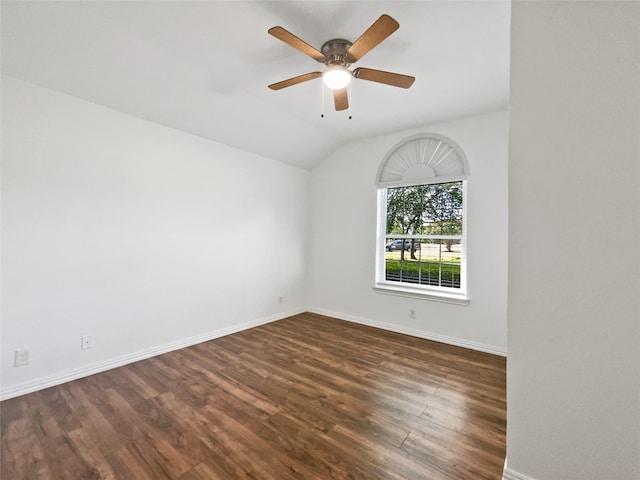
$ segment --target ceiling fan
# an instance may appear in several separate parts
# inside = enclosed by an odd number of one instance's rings
[[[271,90],[278,90],[317,78],[322,77],[326,86],[333,90],[335,109],[339,111],[349,108],[347,88],[352,78],[366,80],[407,89],[414,83],[415,77],[395,73],[361,67],[350,71],[348,67],[360,59],[399,28],[398,22],[388,15],[383,14],[353,43],[344,39],[331,39],[324,43],[319,51],[307,43],[280,26],[269,28],[268,33],[326,66],[322,72],[318,71],[308,73],[275,83],[268,86]]]

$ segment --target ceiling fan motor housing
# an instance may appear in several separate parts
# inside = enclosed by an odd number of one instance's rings
[[[321,48],[321,53],[325,55],[324,63],[328,66],[338,65],[346,67],[351,63],[347,55],[347,51],[353,43],[344,39],[333,39],[324,43]]]

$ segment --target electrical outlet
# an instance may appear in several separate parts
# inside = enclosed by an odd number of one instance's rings
[[[15,367],[19,367],[29,365],[29,351],[28,349],[25,349],[21,350],[15,350],[14,365]]]
[[[416,314],[415,310],[411,309],[409,311],[409,319],[414,319],[416,318]]]
[[[88,349],[93,348],[93,335],[90,334],[82,336],[81,341],[81,348],[84,349]]]
[[[283,296],[279,296],[278,299],[278,304],[283,304],[283,300],[284,300]]]

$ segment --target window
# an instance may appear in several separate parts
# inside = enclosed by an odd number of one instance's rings
[[[463,181],[455,182],[388,188],[381,190],[381,195],[385,195],[386,227],[384,242],[384,280],[417,286],[439,287],[460,291],[464,253],[463,231],[464,191]]]
[[[378,225],[376,271],[376,289],[393,293],[427,296],[459,303],[468,303],[466,295],[466,200],[466,188],[468,169],[464,155],[457,145],[444,137],[436,135],[419,135],[402,142],[387,155],[378,173]]]

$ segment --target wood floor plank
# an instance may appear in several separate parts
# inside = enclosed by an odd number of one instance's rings
[[[118,480],[118,478],[113,470],[110,466],[105,456],[86,433],[81,428],[68,433],[70,442],[74,445],[75,450],[87,465],[91,465],[97,472],[95,478],[106,480]]]
[[[145,480],[214,480],[218,479],[303,480],[500,480],[506,440],[506,363],[504,358],[309,313],[305,313],[0,403],[1,446],[0,477],[18,480],[48,479]]]
[[[51,476],[45,461],[45,457],[41,446],[34,433],[31,418],[19,418],[8,423],[2,430],[2,441],[1,445],[2,451],[0,458],[1,463],[0,478],[33,479],[47,478]]]

